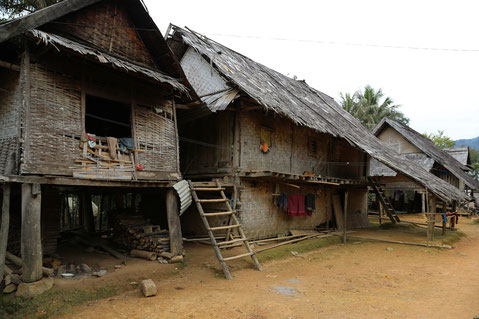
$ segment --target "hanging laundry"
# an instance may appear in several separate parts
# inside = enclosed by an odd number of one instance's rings
[[[121,137],[123,138],[119,138],[119,143],[127,149],[131,151],[133,151],[135,148],[135,142],[133,138]]]
[[[87,133],[85,133],[85,134],[87,141],[88,144],[90,148],[95,148],[96,144],[96,135]]]
[[[303,195],[288,195],[288,215],[291,216],[304,216],[305,214],[305,196]]]
[[[286,194],[282,193],[281,194],[277,199],[278,205],[277,205],[281,210],[286,211],[288,210],[288,196]]]
[[[113,137],[107,137],[107,142],[109,150],[110,156],[113,160],[117,160],[117,138]]]
[[[311,216],[313,212],[316,208],[315,207],[315,195],[313,194],[307,194],[305,199],[306,213],[309,216]]]

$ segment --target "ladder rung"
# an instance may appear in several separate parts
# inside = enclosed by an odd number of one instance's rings
[[[248,253],[250,252],[243,254],[235,256],[224,258],[223,257],[223,261],[233,260],[236,259],[244,257],[253,255],[253,253]]]
[[[222,191],[226,190],[224,188],[212,187],[198,187],[196,188],[191,189],[194,191]]]
[[[210,231],[223,230],[237,228],[241,227],[241,225],[239,224],[235,225],[229,225],[225,226],[211,227],[209,229]]]
[[[235,243],[239,242],[243,242],[247,240],[246,238],[238,238],[240,239],[228,240],[230,241],[217,242],[218,247],[219,246],[222,245],[226,245]]]
[[[234,213],[231,211],[225,211],[223,212],[219,212],[207,213],[203,213],[203,215],[207,217],[217,216],[230,215]]]
[[[229,200],[225,199],[219,198],[221,199],[199,199],[198,202],[203,203],[211,203],[226,202]]]

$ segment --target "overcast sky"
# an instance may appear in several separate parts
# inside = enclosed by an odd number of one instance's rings
[[[402,105],[401,110],[411,119],[410,126],[421,133],[442,130],[454,139],[479,137],[479,17],[479,1],[404,1],[367,0],[305,1],[262,1],[258,0],[226,1],[206,0],[198,1],[176,0],[171,2],[144,0],[150,13],[163,33],[170,22],[182,27],[187,26],[259,62],[284,74],[295,75],[317,89],[339,100],[339,92],[353,92],[369,84],[376,88],[380,88],[398,104]],[[474,51],[421,50],[374,47],[368,45],[455,49]],[[336,42],[329,45],[323,42]]]

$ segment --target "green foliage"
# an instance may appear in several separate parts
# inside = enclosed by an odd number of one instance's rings
[[[470,155],[472,170],[470,173],[471,176],[475,179],[479,181],[479,150],[473,148],[469,148],[470,150]]]
[[[13,18],[33,12],[51,5],[63,1],[61,0],[0,0],[0,14],[8,17]]]
[[[408,125],[409,119],[403,113],[398,110],[401,105],[396,105],[392,99],[388,97],[385,97],[381,89],[376,90],[369,85],[366,85],[364,90],[357,90],[354,94],[346,93],[340,93],[341,105],[345,110],[351,114],[370,130],[374,129],[381,120],[386,117],[403,124]]]
[[[455,143],[450,137],[445,135],[443,130],[438,130],[438,133],[429,133],[431,134],[426,133],[422,134],[429,139],[437,146],[444,149],[446,148],[450,148],[454,147]]]

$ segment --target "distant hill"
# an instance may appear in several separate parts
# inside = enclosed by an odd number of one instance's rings
[[[462,145],[471,147],[476,149],[479,150],[479,135],[478,137],[470,139],[462,139],[455,141],[455,147],[461,147]]]

